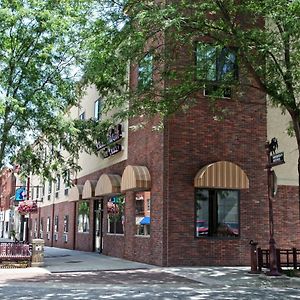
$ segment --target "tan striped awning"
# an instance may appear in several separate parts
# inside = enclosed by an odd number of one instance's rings
[[[233,163],[226,161],[218,161],[220,162],[213,163],[206,166],[201,169],[200,170],[195,177],[194,182],[195,187],[217,188],[232,189],[249,189],[249,180],[245,172],[237,165]]]
[[[121,190],[122,192],[127,191],[136,191],[149,190],[151,187],[151,177],[148,168],[144,166],[136,166],[128,165],[125,169],[122,176],[121,186]]]
[[[90,180],[86,180],[83,187],[82,195],[82,199],[89,199],[95,196],[95,189],[97,181]]]
[[[71,201],[78,201],[82,199],[82,195],[83,187],[82,185],[75,185],[74,187],[73,185],[69,191],[68,196],[68,200]]]
[[[95,192],[95,196],[111,196],[116,195],[121,193],[121,177],[120,175],[112,174],[102,174],[99,179],[96,186]]]

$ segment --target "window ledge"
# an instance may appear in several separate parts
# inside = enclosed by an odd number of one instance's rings
[[[116,233],[106,233],[106,235],[111,236],[124,236],[124,234]]]
[[[138,234],[134,235],[135,237],[142,238],[150,238],[150,235],[136,235]]]

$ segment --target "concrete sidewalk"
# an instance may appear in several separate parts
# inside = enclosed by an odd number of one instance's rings
[[[90,271],[113,270],[143,269],[149,269],[155,267],[150,265],[126,260],[108,256],[101,254],[97,253],[80,251],[57,248],[49,247],[45,247],[45,251],[44,268],[50,272],[54,273],[57,272],[75,272]]]

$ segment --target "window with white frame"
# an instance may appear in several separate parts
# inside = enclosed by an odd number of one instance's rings
[[[102,102],[100,98],[98,99],[94,102],[94,119],[98,121],[101,120],[102,112]]]

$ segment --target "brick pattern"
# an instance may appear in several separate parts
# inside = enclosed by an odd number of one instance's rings
[[[168,161],[168,176],[169,196],[166,200],[168,201],[168,221],[169,225],[168,234],[168,248],[166,265],[241,265],[249,262],[249,241],[253,239],[262,243],[268,238],[268,225],[267,178],[264,169],[266,161],[264,146],[266,139],[266,113],[264,101],[258,102],[263,97],[253,94],[253,98],[249,97],[248,102],[238,104],[230,100],[223,100],[219,102],[220,107],[227,108],[231,113],[222,121],[214,121],[207,99],[202,99],[185,114],[178,114],[170,120],[168,131],[168,150],[169,154]],[[250,189],[240,192],[240,220],[241,230],[240,239],[194,238],[194,220],[195,216],[194,199],[194,188],[193,183],[194,177],[203,166],[221,160],[230,161],[240,166],[246,173],[250,180]]]

